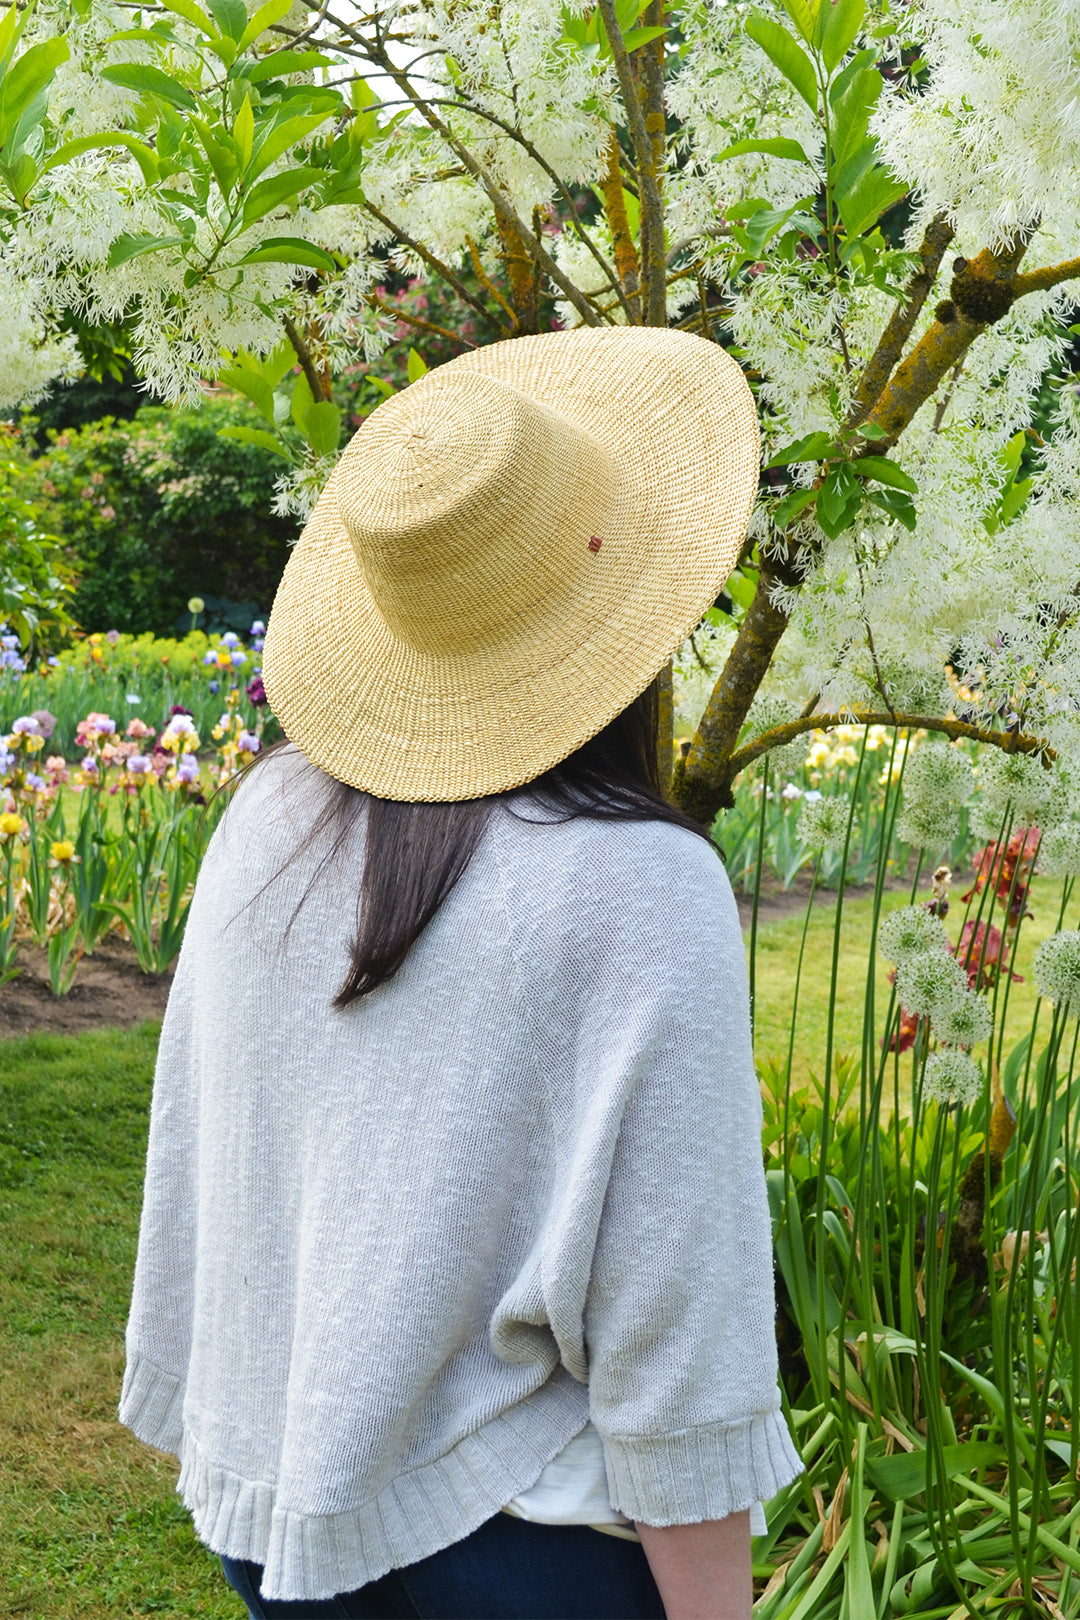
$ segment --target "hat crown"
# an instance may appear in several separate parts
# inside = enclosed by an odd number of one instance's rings
[[[421,651],[450,653],[494,642],[521,617],[576,589],[593,559],[589,540],[602,532],[615,490],[615,471],[607,449],[583,428],[504,381],[478,373],[434,371],[379,406],[344,453],[334,481],[339,512],[371,595],[392,633]]]

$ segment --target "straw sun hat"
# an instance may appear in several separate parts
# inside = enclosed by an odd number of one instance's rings
[[[450,801],[491,794],[533,780],[598,732],[648,685],[718,594],[737,560],[757,488],[760,447],[753,398],[738,366],[721,348],[700,338],[664,329],[581,328],[499,342],[453,359],[379,405],[345,449],[289,561],[276,597],[264,647],[264,682],[284,731],[311,761],[346,783],[391,800]]]

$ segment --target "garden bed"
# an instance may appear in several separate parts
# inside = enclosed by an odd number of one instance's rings
[[[55,997],[50,986],[47,950],[24,940],[18,951],[19,976],[0,986],[0,1038],[39,1032],[69,1034],[105,1027],[128,1027],[163,1016],[173,969],[155,975],[142,973],[133,944],[113,936],[100,942],[92,957],[84,957],[76,969],[73,985],[65,996]]]

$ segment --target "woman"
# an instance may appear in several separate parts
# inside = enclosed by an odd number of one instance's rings
[[[239,787],[201,871],[161,1039],[121,1417],[143,1439],[181,1457],[180,1493],[252,1616],[596,1617],[743,1620],[750,1614],[749,1510],[793,1479],[800,1467],[778,1406],[769,1233],[742,947],[733,899],[715,850],[656,790],[654,677],[720,589],[738,554],[756,489],[758,450],[751,398],[737,366],[716,346],[673,332],[606,328],[517,339],[454,360],[379,407],[345,451],[288,565],[267,631],[263,680],[292,746],[270,753]]]

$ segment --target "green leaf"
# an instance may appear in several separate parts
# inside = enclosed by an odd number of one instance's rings
[[[183,244],[183,238],[177,235],[162,237],[150,235],[125,233],[115,238],[111,245],[107,261],[107,268],[113,269],[134,258],[167,248]]]
[[[636,28],[624,33],[624,46],[628,55],[632,54],[650,41],[664,35],[669,31],[667,25]]]
[[[817,84],[813,65],[809,58],[787,31],[770,19],[755,13],[748,18],[745,26],[746,32],[765,52],[781,73],[794,87],[816,115],[818,106]]]
[[[247,50],[258,37],[281,20],[291,8],[293,0],[268,0],[254,13],[239,37],[238,44],[241,51]]]
[[[822,431],[817,431],[797,440],[777,452],[766,464],[767,468],[779,467],[802,461],[820,461],[831,451],[835,450],[835,441],[831,435]]]
[[[865,12],[865,0],[833,0],[822,6],[821,15],[825,18],[821,41],[822,56],[827,70],[830,75],[849,50],[862,25]]]
[[[855,54],[842,70],[831,82],[828,93],[830,106],[837,105],[855,76],[868,68],[874,68],[878,60],[878,54],[873,48],[867,48]]]
[[[325,178],[325,172],[310,166],[301,166],[273,176],[256,184],[245,198],[242,216],[242,227],[246,228],[278,207],[301,191]]]
[[[337,261],[322,249],[299,238],[286,236],[268,238],[240,259],[239,264],[253,264],[274,262],[301,265],[320,270],[335,271],[338,267]]]
[[[773,523],[779,528],[783,529],[798,515],[817,500],[817,490],[797,489],[790,492],[781,499],[773,509],[771,514]]]
[[[55,36],[31,46],[5,73],[0,91],[0,144],[5,143],[23,113],[32,105],[51,82],[58,67],[70,57],[70,49],[66,40]]]
[[[415,348],[410,348],[408,356],[407,371],[409,383],[413,383],[426,374],[429,368]]]
[[[196,99],[186,87],[156,67],[144,64],[124,63],[106,66],[100,70],[102,78],[121,87],[146,95],[156,96],[183,110],[194,111],[197,106]]]
[[[250,166],[251,178],[255,178],[286,152],[323,124],[341,105],[340,97],[336,97],[333,105],[328,105],[326,111],[291,117],[272,127],[266,135],[256,141]]]
[[[239,43],[247,24],[247,11],[243,0],[208,0],[209,9],[221,34]]]
[[[813,43],[818,11],[822,0],[780,0],[784,8],[800,36],[808,44]]]
[[[254,118],[250,97],[246,95],[244,101],[236,116],[233,127],[233,137],[239,149],[240,169],[245,170],[251,158],[254,133]]]
[[[241,78],[246,82],[257,84],[271,79],[308,71],[318,67],[329,65],[331,59],[319,51],[299,51],[283,50],[267,56],[256,62],[238,62],[230,74],[231,78]]]
[[[859,427],[858,431],[859,435],[867,439],[875,441],[883,439],[888,436],[886,432],[879,424],[869,421]]]
[[[749,608],[755,596],[757,587],[758,571],[739,568],[729,577],[724,587],[725,591],[734,603],[745,611]]]
[[[329,456],[337,450],[341,434],[341,413],[333,403],[328,401],[320,401],[312,404],[301,414],[299,426],[307,441],[318,456]]]
[[[136,138],[123,132],[113,132],[105,134],[85,136],[66,143],[55,151],[42,168],[42,173],[65,163],[85,151],[113,146],[120,146],[127,149],[139,164],[143,179],[148,186],[154,184],[159,176],[158,158],[154,150]]]
[[[244,366],[227,367],[218,373],[217,381],[247,397],[271,425],[276,425],[275,400],[273,388],[267,378]]]
[[[854,522],[862,502],[862,490],[849,465],[845,463],[831,471],[819,489],[816,507],[816,513],[819,524],[829,538],[834,539]]]
[[[735,142],[718,154],[716,161],[723,161],[734,156],[757,152],[809,164],[810,161],[800,143],[792,139],[781,137],[774,138],[746,139]]]
[[[910,533],[915,531],[917,524],[917,511],[909,495],[900,491],[885,489],[866,492],[866,499],[886,513],[891,519],[900,522]]]
[[[865,1473],[877,1491],[892,1501],[909,1501],[921,1495],[926,1490],[928,1453],[923,1448],[915,1451],[877,1458],[866,1458],[864,1465]],[[1004,1446],[991,1442],[969,1442],[943,1446],[944,1472],[947,1480],[1004,1462],[1007,1455]]]
[[[21,12],[14,0],[0,22],[0,70],[5,67],[22,33],[30,13],[27,7]]]
[[[282,458],[291,464],[295,464],[295,458],[286,445],[265,430],[238,426],[232,426],[218,430],[218,436],[224,438],[257,446]]]
[[[201,32],[208,37],[213,37],[216,31],[209,16],[192,0],[161,0],[162,5],[168,10],[190,22]]]
[[[292,418],[297,427],[302,429],[302,423],[304,415],[314,405],[314,397],[305,374],[301,372],[296,378],[292,391],[291,402],[291,412]]]
[[[830,140],[832,164],[835,171],[839,171],[868,138],[869,118],[880,96],[882,85],[880,74],[873,68],[866,68],[853,75],[844,92],[832,105],[832,116],[830,120]]]
[[[190,121],[198,135],[214,174],[215,179],[223,196],[227,196],[231,193],[239,172],[238,154],[231,136],[222,130],[221,139],[202,118],[192,117]]]
[[[905,196],[909,188],[896,180],[882,165],[874,164],[864,175],[855,188],[844,196],[837,196],[837,204],[845,229],[849,236],[858,235],[876,223],[882,214]]]
[[[916,481],[896,463],[883,456],[861,457],[852,464],[855,470],[860,476],[869,477],[892,488],[899,489],[911,493],[916,493],[918,489]]]

